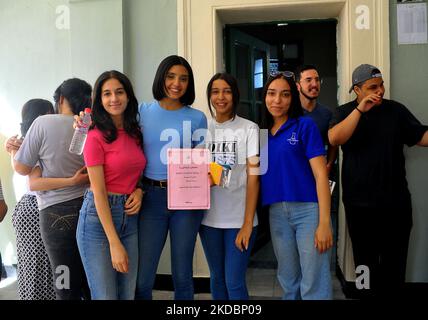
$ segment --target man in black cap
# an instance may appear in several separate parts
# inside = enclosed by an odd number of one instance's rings
[[[343,153],[342,174],[343,200],[349,232],[353,247],[355,266],[368,266],[370,273],[370,289],[362,291],[362,297],[370,297],[384,295],[400,295],[404,283],[409,239],[412,222],[411,196],[407,184],[403,148],[405,144],[409,146],[417,145],[428,146],[428,127],[421,124],[405,106],[395,101],[383,99],[385,91],[383,78],[379,69],[371,65],[364,64],[357,67],[352,74],[352,86],[350,90],[356,92],[357,99],[337,108],[333,117],[328,134],[331,145],[341,145]]]

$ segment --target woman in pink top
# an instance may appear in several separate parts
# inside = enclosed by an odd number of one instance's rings
[[[79,250],[87,277],[93,300],[130,300],[134,299],[138,265],[138,214],[141,204],[143,192],[137,185],[146,163],[142,148],[142,136],[138,121],[138,103],[129,79],[123,74],[117,71],[107,71],[100,76],[95,84],[92,111],[93,121],[84,149],[84,157],[88,172],[91,186],[86,192],[79,219],[77,231],[77,238]]]

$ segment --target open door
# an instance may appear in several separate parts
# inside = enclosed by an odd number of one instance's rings
[[[240,103],[237,110],[238,115],[254,122],[260,126],[265,112],[262,99],[263,86],[267,80],[269,73],[270,45],[250,35],[240,31],[236,28],[231,26],[226,26],[226,68],[227,72],[233,75],[237,80],[240,93]],[[267,243],[269,242],[270,237],[268,213],[266,209],[261,207],[260,194],[257,209],[259,222],[257,236],[253,251],[254,254]]]
[[[233,27],[227,26],[226,29],[226,71],[231,74],[237,79],[241,97],[237,112],[239,116],[250,120],[260,125],[262,118],[263,111],[262,94],[263,86],[267,79],[269,67],[270,45],[254,37],[240,31]]]

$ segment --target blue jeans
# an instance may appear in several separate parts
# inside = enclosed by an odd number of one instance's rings
[[[271,237],[275,254],[278,261],[278,269],[277,276],[284,292],[283,299],[292,300],[304,299],[305,300],[325,300],[332,299],[332,288],[330,270],[330,250],[324,253],[320,254],[314,245],[315,234],[319,221],[318,203],[291,202],[281,202],[270,205],[270,223]]]
[[[250,256],[256,237],[257,227],[254,227],[250,239],[248,249],[242,252],[236,247],[235,242],[236,237],[240,229],[221,229],[202,225],[199,232],[204,250],[208,263],[210,271],[210,277],[211,293],[214,300],[248,300],[249,298],[246,282],[246,272]]]
[[[53,273],[54,288],[57,300],[76,300],[87,299],[89,295],[88,285],[86,279],[76,240],[76,230],[79,217],[79,211],[82,205],[83,197],[56,204],[41,210],[40,211],[40,230],[43,242],[50,261],[52,273]]]
[[[136,295],[136,299],[152,300],[152,291],[161,254],[169,231],[170,235],[171,259],[171,270],[175,293],[175,300],[190,300],[194,298],[193,279],[193,256],[197,235],[203,216],[204,211],[200,210],[167,210],[167,189],[156,186],[151,186],[146,183],[144,188],[145,192],[142,207],[140,212],[139,233],[139,264]]]
[[[113,268],[110,251],[110,245],[98,216],[95,206],[93,193],[88,190],[85,194],[84,201],[80,213],[77,230],[77,239],[79,250],[87,277],[92,299],[97,300],[133,300],[135,292],[138,264],[138,214],[129,216],[124,211],[124,205],[126,201],[126,195],[108,195],[108,199],[115,228],[120,240],[128,255],[128,273],[122,273],[118,272]]]

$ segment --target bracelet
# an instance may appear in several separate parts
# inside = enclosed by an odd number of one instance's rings
[[[361,116],[362,115],[365,113],[363,112],[357,107],[355,109],[360,112]]]

